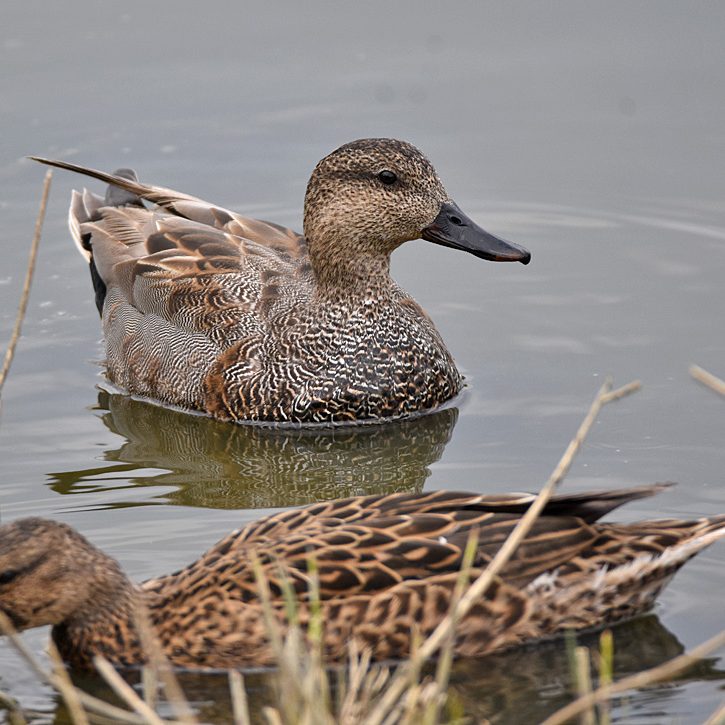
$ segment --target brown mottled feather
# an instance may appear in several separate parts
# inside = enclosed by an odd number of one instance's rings
[[[263,620],[253,562],[258,559],[269,583],[275,615],[285,627],[284,578],[296,595],[302,625],[308,620],[309,557],[317,562],[324,623],[324,647],[327,658],[341,659],[351,638],[368,647],[376,660],[408,655],[415,632],[428,635],[447,613],[470,532],[477,533],[478,543],[472,576],[482,572],[533,498],[529,494],[485,495],[443,491],[351,498],[285,511],[262,519],[226,537],[186,568],[134,587],[114,562],[66,525],[40,519],[25,519],[0,527],[0,608],[21,628],[53,624],[53,636],[65,658],[74,666],[89,666],[94,654],[101,653],[119,665],[143,662],[133,623],[133,603],[138,597],[145,603],[165,652],[176,665],[197,668],[266,665],[274,660]],[[568,627],[587,628],[628,618],[648,608],[667,581],[684,562],[725,533],[725,516],[691,521],[667,520],[620,525],[596,521],[615,506],[662,490],[662,484],[619,491],[558,496],[551,501],[517,553],[486,594],[461,622],[456,635],[457,654],[478,655],[559,633]]]
[[[431,319],[389,276],[389,255],[400,243],[420,237],[449,198],[430,162],[412,145],[391,139],[368,139],[344,145],[320,161],[310,179],[305,200],[305,237],[278,225],[242,216],[189,195],[139,182],[129,169],[109,174],[61,161],[37,160],[111,183],[105,200],[86,191],[73,193],[69,221],[77,245],[89,261],[106,340],[107,374],[112,383],[132,394],[234,421],[314,423],[349,423],[402,418],[440,406],[460,392],[463,380]],[[377,176],[381,169],[394,169],[399,181],[393,186],[382,185]],[[188,365],[189,350],[194,350],[194,365]]]

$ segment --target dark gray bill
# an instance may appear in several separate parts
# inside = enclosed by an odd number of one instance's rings
[[[527,265],[531,258],[530,252],[521,246],[498,238],[485,231],[459,209],[454,202],[450,201],[442,204],[439,214],[431,224],[422,230],[421,237],[425,240],[456,249],[463,250],[481,258],[493,261],[517,261]]]

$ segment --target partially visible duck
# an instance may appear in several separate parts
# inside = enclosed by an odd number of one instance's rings
[[[163,650],[175,665],[190,668],[221,668],[267,665],[275,661],[263,617],[253,563],[257,557],[270,584],[273,609],[283,627],[287,623],[281,576],[286,577],[297,599],[298,614],[303,627],[309,619],[309,556],[315,557],[319,573],[324,655],[331,660],[343,659],[348,643],[354,639],[378,660],[408,656],[415,637],[428,635],[448,612],[469,533],[478,531],[478,546],[471,575],[476,576],[488,563],[534,498],[527,494],[482,495],[439,491],[341,499],[273,514],[228,535],[190,566],[172,574],[134,586],[115,562],[66,524],[38,518],[23,519],[0,526],[0,608],[19,629],[53,624],[52,636],[64,658],[75,667],[89,667],[98,653],[120,666],[136,665],[144,661],[134,624],[135,602],[144,602]],[[599,523],[600,517],[623,503],[657,493],[663,484],[615,491],[555,496],[519,549],[488,591],[458,625],[454,649],[458,655],[481,655],[572,629],[592,628],[629,618],[649,608],[664,585],[687,560],[725,534],[725,516],[694,520],[653,520],[627,524]]]
[[[36,160],[97,178],[111,184],[104,199],[86,191],[73,193],[69,221],[74,239],[89,262],[106,341],[107,374],[111,382],[130,393],[233,421],[324,423],[385,421],[432,410],[460,392],[463,381],[435,326],[420,306],[389,277],[390,254],[401,244],[419,237],[490,260],[530,262],[529,251],[486,233],[451,201],[429,160],[411,144],[393,139],[362,139],[340,147],[318,163],[306,189],[303,236],[275,224],[248,218],[185,194],[138,182],[135,172],[122,168],[112,175],[60,161]]]

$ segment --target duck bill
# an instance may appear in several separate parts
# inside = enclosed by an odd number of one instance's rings
[[[529,263],[532,255],[526,249],[516,244],[498,238],[485,231],[465,214],[460,209],[453,201],[443,202],[438,215],[431,224],[422,230],[421,237],[426,240],[434,243],[468,252],[478,257],[492,261]]]

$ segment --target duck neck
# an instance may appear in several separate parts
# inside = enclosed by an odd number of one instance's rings
[[[347,255],[338,250],[331,252],[323,251],[315,254],[311,244],[310,261],[315,279],[318,296],[326,300],[388,300],[392,294],[394,284],[390,276],[390,254],[363,254]]]
[[[94,655],[102,655],[116,664],[131,665],[143,662],[143,656],[135,624],[138,603],[145,600],[145,595],[132,584],[115,561],[109,557],[100,572],[88,583],[87,594],[68,618],[53,627],[52,636],[64,661],[81,668],[92,668]]]

